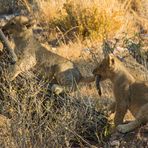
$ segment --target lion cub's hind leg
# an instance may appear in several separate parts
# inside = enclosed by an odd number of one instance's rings
[[[117,126],[117,130],[122,133],[126,133],[131,131],[135,129],[136,128],[137,128],[142,124],[146,124],[148,121],[148,103],[146,104],[140,108],[140,109],[135,120],[130,122],[131,123],[126,124],[122,124]]]

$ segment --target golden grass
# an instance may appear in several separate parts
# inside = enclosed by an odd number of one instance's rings
[[[144,0],[92,0],[94,1],[86,0],[52,0],[54,1],[48,0],[39,0],[35,2],[38,4],[39,10],[37,13],[37,19],[42,23],[46,24],[46,28],[48,27],[50,32],[55,32],[59,35],[66,39],[72,36],[78,36],[84,39],[88,38],[94,40],[99,40],[117,37],[121,36],[124,33],[122,32],[132,35],[136,32],[140,32],[141,27],[147,31],[148,29],[148,25],[146,16],[148,11],[147,12],[148,6]],[[31,10],[31,6],[27,0],[22,0],[22,1],[28,10]]]
[[[40,7],[42,16],[42,21],[44,20],[49,23],[48,24],[50,29],[58,28],[65,36],[70,33],[73,32],[80,36],[84,38],[89,37],[93,39],[100,39],[109,38],[115,35],[117,31],[121,29],[124,24],[125,20],[125,9],[122,9],[121,4],[119,4],[117,0],[111,0],[113,1],[105,0],[107,1],[99,0],[91,1],[87,0],[83,1],[79,0],[73,1],[75,0],[70,0],[72,1],[67,1],[59,4],[55,1],[51,3],[50,1],[41,1],[41,5]]]

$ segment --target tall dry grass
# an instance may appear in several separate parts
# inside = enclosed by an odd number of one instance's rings
[[[113,0],[111,4],[110,1],[97,1],[99,0],[92,1],[86,0],[84,1],[78,0],[76,1],[68,1],[58,4],[56,2],[51,3],[50,1],[46,2],[42,2],[43,5],[46,4],[46,8],[41,6],[42,22],[43,20],[48,23],[50,30],[54,30],[54,29],[62,33],[63,36],[70,35],[68,36],[76,35],[85,38],[90,37],[88,38],[97,39],[101,39],[108,38],[115,35],[116,32],[121,28],[124,23],[125,20],[123,16],[124,16],[125,11],[120,6],[117,0]],[[50,7],[52,8],[54,9],[50,9]]]
[[[105,137],[109,135],[110,131],[109,132],[110,125],[101,107],[97,111],[94,103],[89,97],[85,98],[79,94],[74,96],[67,95],[61,96],[55,96],[51,93],[49,84],[43,81],[38,81],[35,76],[29,72],[28,74],[22,75],[17,78],[14,82],[10,82],[6,81],[5,77],[3,76],[4,81],[2,86],[0,90],[1,104],[1,113],[6,116],[10,118],[10,123],[9,132],[6,133],[12,133],[4,137],[0,142],[5,146],[12,144],[9,142],[13,142],[14,147],[74,147],[85,146],[100,145],[105,141]]]
[[[88,38],[93,40],[97,40],[108,39],[120,36],[124,32],[130,35],[140,31],[140,24],[146,31],[147,27],[147,20],[142,16],[145,16],[147,8],[142,0],[135,0],[137,1],[132,0],[126,1],[128,0],[92,0],[94,1],[86,0],[72,0],[64,1],[66,0],[61,1],[53,0],[55,1],[50,1],[39,0],[39,8],[40,12],[38,18],[43,22],[49,27],[50,32],[55,31],[62,36],[62,38],[66,37],[70,38],[72,36],[78,36],[84,39]]]
[[[2,147],[38,147],[36,148],[45,147],[86,147],[86,146],[90,147],[94,145],[101,145],[104,143],[105,139],[110,133],[110,124],[104,111],[104,107],[102,106],[96,108],[96,103],[88,96],[86,97],[82,96],[78,88],[78,93],[74,94],[73,96],[69,94],[64,94],[61,96],[55,96],[51,91],[51,84],[43,79],[39,79],[31,70],[20,75],[12,82],[8,81],[7,70],[9,66],[9,57],[5,53],[0,60],[0,65],[3,70],[0,74],[0,113],[6,117],[0,116],[0,135],[3,135],[0,139],[0,143]],[[9,123],[7,129],[7,119]]]

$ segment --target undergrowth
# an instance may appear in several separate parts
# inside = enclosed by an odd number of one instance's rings
[[[30,71],[19,76],[13,82],[7,81],[7,76],[5,72],[1,75],[0,89],[1,107],[0,113],[10,119],[11,126],[10,129],[11,135],[4,137],[3,141],[0,141],[5,146],[12,144],[7,143],[9,139],[13,137],[13,143],[17,147],[68,147],[89,146],[101,144],[105,141],[105,139],[110,133],[110,124],[105,113],[103,112],[101,107],[97,112],[94,102],[89,99],[91,98],[83,98],[81,95],[77,96],[72,96],[68,94],[63,94],[63,96],[55,96],[51,91],[51,84],[43,80],[39,79]]]

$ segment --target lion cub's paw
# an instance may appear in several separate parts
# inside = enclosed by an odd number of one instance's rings
[[[126,124],[122,124],[120,125],[119,125],[116,127],[119,132],[121,133],[125,133],[129,132],[128,125]]]
[[[56,84],[54,84],[51,89],[53,93],[56,93],[54,94],[59,95],[64,91],[62,87]]]

